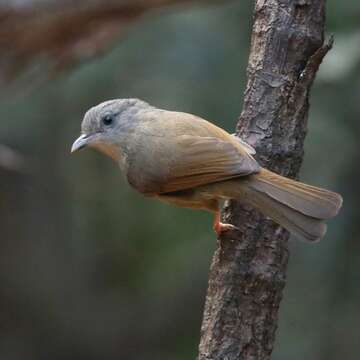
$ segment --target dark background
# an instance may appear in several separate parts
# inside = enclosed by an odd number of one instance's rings
[[[93,151],[86,151],[70,156],[70,145],[78,135],[83,114],[90,107],[104,100],[121,97],[138,97],[160,107],[197,114],[233,132],[242,103],[251,30],[252,1],[235,1],[217,5],[180,7],[150,12],[132,25],[108,53],[55,76],[46,76],[47,60],[36,62],[37,74],[23,76],[0,90],[0,163],[8,160],[8,147],[16,152],[15,167],[0,166],[0,360],[87,359],[186,360],[196,357],[209,266],[216,243],[210,214],[171,207],[142,197],[130,189],[112,161]],[[301,176],[303,181],[340,192],[344,197],[344,207],[337,218],[329,222],[328,233],[323,241],[314,246],[291,240],[288,277],[280,314],[279,326],[273,359],[311,360],[357,359],[360,336],[360,209],[360,153],[358,144],[360,105],[360,4],[358,0],[328,1],[327,32],[335,34],[335,46],[323,63],[312,92],[308,134]]]

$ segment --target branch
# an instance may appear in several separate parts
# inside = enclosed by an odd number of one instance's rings
[[[7,81],[11,80],[39,57],[50,59],[54,70],[57,71],[92,58],[108,49],[117,37],[123,35],[128,26],[145,13],[154,9],[170,5],[205,2],[210,0],[92,0],[62,1],[46,0],[41,2],[32,0],[22,2],[11,0],[0,2],[0,45],[1,57],[0,64],[5,71],[0,77]]]
[[[322,59],[331,48],[332,41],[323,45],[323,35],[325,20],[325,0],[314,1],[304,0],[256,0],[250,54],[248,66],[248,80],[245,93],[243,110],[237,126],[237,134],[255,147],[257,151],[257,159],[261,165],[286,176],[297,177],[303,157],[303,144],[306,132],[309,92]],[[230,201],[225,207],[223,216],[226,222],[236,225],[238,230],[221,238],[221,249],[216,250],[211,267],[199,349],[199,360],[269,359],[273,348],[279,307],[285,282],[288,259],[288,232],[250,207]]]

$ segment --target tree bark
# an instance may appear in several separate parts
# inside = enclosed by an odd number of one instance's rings
[[[306,132],[307,118],[309,106],[308,99],[310,89],[321,61],[331,47],[332,41],[324,45],[325,0],[257,0],[255,4],[254,19],[248,68],[248,80],[245,93],[243,110],[237,126],[237,134],[256,148],[258,160],[262,166],[289,177],[297,177],[303,157],[303,144]],[[288,259],[288,232],[250,207],[231,202],[225,205],[223,216],[226,222],[233,224],[239,229],[223,236],[219,240],[221,245],[215,253],[210,270],[209,283],[204,313],[199,350],[199,360],[269,359],[273,348],[277,323],[279,307],[285,282]]]

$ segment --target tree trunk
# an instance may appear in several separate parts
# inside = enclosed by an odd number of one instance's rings
[[[308,98],[310,89],[321,61],[333,43],[324,44],[325,0],[256,0],[255,5],[254,20],[248,69],[248,81],[245,93],[244,106],[237,127],[237,134],[257,149],[257,159],[261,165],[285,176],[296,177],[301,166],[309,105]],[[288,232],[250,207],[231,202],[225,205],[223,216],[227,222],[234,224],[239,229],[219,239],[221,245],[215,253],[211,267],[199,349],[199,360],[269,359],[273,348],[277,323],[279,306],[285,284],[288,255]]]

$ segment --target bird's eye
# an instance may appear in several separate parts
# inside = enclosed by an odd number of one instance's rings
[[[105,115],[102,120],[103,124],[106,126],[108,126],[112,124],[113,122],[113,116],[108,114],[109,115]]]

